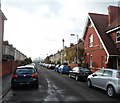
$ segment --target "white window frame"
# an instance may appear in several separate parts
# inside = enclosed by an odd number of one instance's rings
[[[89,47],[93,47],[93,35],[92,33],[89,37]]]
[[[120,42],[120,40],[118,41],[117,39],[120,38],[120,34],[120,30],[116,32],[116,38],[116,43]],[[119,35],[117,35],[118,34],[119,32]]]
[[[90,68],[92,68],[92,55],[90,55]]]
[[[101,59],[101,66],[103,69],[104,65],[104,56],[102,56]]]

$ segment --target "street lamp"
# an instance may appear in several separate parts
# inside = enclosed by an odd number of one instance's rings
[[[71,36],[77,36],[77,54],[76,59],[76,63],[78,63],[78,35],[74,34],[71,34]]]
[[[62,50],[61,53],[61,65],[63,62],[63,52]],[[64,39],[62,39],[63,45],[63,49],[64,51]]]
[[[63,50],[64,48],[64,42],[65,40],[64,39],[62,40],[63,44]]]

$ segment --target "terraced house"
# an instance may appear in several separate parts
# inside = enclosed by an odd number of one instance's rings
[[[85,62],[88,63],[89,68],[93,69],[91,70],[96,70],[98,68],[112,68],[116,69],[120,68],[120,7],[116,6],[109,6],[108,9],[108,15],[103,14],[91,13],[88,14],[88,18],[87,20],[85,29],[83,38],[84,40],[84,42]]]

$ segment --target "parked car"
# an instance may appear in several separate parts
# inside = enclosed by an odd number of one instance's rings
[[[36,68],[37,68],[37,64],[36,63],[32,63],[27,65],[31,65],[35,67]]]
[[[103,69],[99,70],[92,74],[88,76],[87,81],[88,87],[90,87],[94,86],[102,89],[106,91],[107,91],[108,96],[111,97],[112,97],[116,94],[120,94],[120,70],[114,69]]]
[[[58,68],[58,72],[62,74],[62,73],[69,74],[69,71],[72,69],[67,65],[62,65]]]
[[[86,80],[88,76],[88,75],[92,74],[91,70],[86,68],[80,67],[74,67],[69,73],[69,77],[72,77],[76,79],[76,81],[77,81],[81,79],[82,80]]]
[[[35,65],[29,64],[24,66],[28,67],[35,68],[37,73],[38,71],[37,66]]]
[[[55,67],[54,71],[59,72],[58,69],[60,66],[60,64],[57,64]]]
[[[14,89],[18,87],[23,86],[25,87],[29,85],[30,86],[37,88],[38,88],[38,76],[36,68],[34,68],[34,66],[27,65],[25,66],[21,66],[17,67],[15,71],[12,76],[11,83],[11,88]]]
[[[54,71],[55,67],[55,64],[49,64],[47,68],[49,69],[53,69]]]

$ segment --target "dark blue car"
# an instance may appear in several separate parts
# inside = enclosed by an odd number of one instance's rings
[[[15,71],[12,76],[11,81],[11,87],[12,89],[16,89],[18,87],[24,87],[28,86],[28,85],[36,88],[37,89],[39,85],[38,82],[38,75],[36,67],[35,69],[34,66],[26,65],[27,66],[23,66],[17,67]]]
[[[58,69],[59,73],[62,73],[69,74],[69,71],[72,69],[67,65],[61,65]]]

